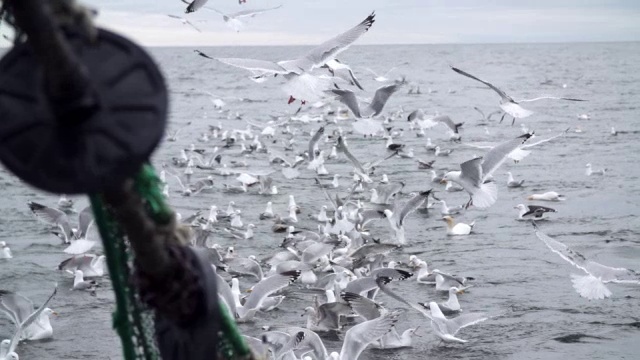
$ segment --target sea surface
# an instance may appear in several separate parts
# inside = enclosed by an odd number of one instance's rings
[[[354,46],[338,57],[352,67],[366,89],[359,96],[370,97],[379,85],[365,68],[381,73],[397,66],[389,76],[394,79],[406,76],[409,84],[389,99],[384,113],[404,109],[404,116],[386,125],[405,134],[393,140],[415,150],[416,158],[434,160],[436,169],[458,169],[458,164],[484,152],[463,143],[496,142],[522,135],[521,123],[542,140],[568,129],[566,136],[532,149],[531,155],[519,163],[508,161],[494,174],[499,187],[498,203],[486,210],[470,209],[455,220],[476,223],[471,236],[448,237],[437,209],[428,215],[413,213],[405,223],[408,245],[389,255],[390,260],[407,262],[411,253],[427,261],[430,267],[475,278],[474,287],[459,297],[464,312],[484,311],[495,317],[458,333],[468,344],[442,344],[433,334],[428,320],[408,309],[398,324],[398,330],[420,326],[412,348],[397,350],[365,350],[360,359],[638,359],[640,352],[640,286],[609,284],[613,296],[600,302],[583,299],[573,290],[569,274],[581,272],[550,251],[534,234],[531,224],[517,220],[515,207],[531,194],[553,191],[566,195],[566,202],[536,204],[554,207],[559,211],[539,226],[544,232],[603,265],[640,269],[640,43],[580,43],[566,44]],[[8,242],[15,258],[0,261],[0,288],[20,292],[40,305],[57,281],[60,290],[49,306],[60,313],[52,319],[54,335],[50,340],[21,343],[18,350],[21,359],[122,359],[119,340],[111,324],[115,304],[108,276],[101,280],[96,296],[71,290],[73,277],[55,269],[67,257],[59,240],[29,213],[28,200],[54,206],[59,197],[28,187],[14,176],[0,168],[0,240]],[[280,77],[258,84],[247,78],[248,73],[195,55],[192,48],[149,48],[162,69],[170,89],[170,130],[191,122],[178,136],[178,142],[163,142],[152,160],[158,168],[191,144],[210,152],[221,143],[218,138],[203,144],[196,139],[212,125],[221,124],[224,129],[245,129],[247,124],[214,109],[208,91],[226,102],[225,109],[255,123],[267,123],[272,115],[285,116],[296,111],[297,105],[287,105],[288,95],[280,91]],[[257,225],[255,238],[248,240],[233,240],[220,231],[211,237],[222,246],[234,246],[238,255],[264,258],[278,250],[284,235],[271,232],[272,221],[258,219],[268,200],[273,202],[275,212],[286,215],[289,194],[293,194],[302,211],[296,228],[315,230],[318,224],[308,216],[315,215],[326,202],[305,166],[299,179],[285,180],[278,165],[269,165],[267,154],[241,155],[239,146],[221,150],[223,162],[246,161],[251,169],[270,169],[281,194],[273,196],[224,192],[224,184],[239,185],[232,177],[214,176],[216,190],[193,197],[181,197],[172,178],[170,203],[183,217],[216,204],[223,212],[231,200],[241,209],[243,222]],[[451,64],[494,83],[516,99],[552,95],[582,98],[587,102],[540,101],[524,105],[535,113],[511,126],[511,120],[482,122],[474,106],[488,113],[498,109],[499,97],[478,83],[450,71]],[[468,199],[465,193],[445,193],[442,185],[432,183],[428,172],[418,169],[415,159],[395,158],[382,163],[376,170],[375,181],[385,172],[391,181],[405,181],[402,200],[411,192],[432,188],[451,205],[463,204]],[[427,136],[446,149],[455,149],[450,157],[435,157],[424,148],[425,140],[411,131],[405,115],[418,108],[451,116],[455,122],[464,122],[461,144],[449,142],[443,126],[427,130]],[[256,322],[239,325],[243,333],[259,335],[263,326],[304,326],[303,308],[311,304],[314,294],[296,284],[285,291],[287,297],[278,311],[258,314]],[[217,47],[198,49],[214,57],[247,57],[270,60],[292,59],[307,51],[307,47]],[[352,153],[362,162],[374,161],[388,154],[383,138],[366,139],[351,133],[347,137]],[[390,286],[411,301],[447,300],[430,286],[419,284],[413,278]],[[289,122],[290,129],[296,130],[294,152],[285,152],[289,158],[306,150],[309,137],[321,124]],[[342,174],[339,194],[347,194],[352,166],[341,158],[325,162],[330,175],[322,178],[328,183],[334,173]],[[370,226],[374,236],[388,242],[394,236],[385,220]],[[0,339],[11,337],[14,325],[0,315]],[[350,132],[353,119],[327,124],[327,135],[339,128]],[[506,171],[525,181],[523,188],[507,189]],[[585,176],[585,164],[607,169],[605,176]],[[277,129],[276,142],[267,146],[284,154],[281,139],[289,139]],[[378,297],[390,309],[406,307],[383,294]],[[329,351],[339,350],[341,343],[335,335],[325,340]],[[75,209],[80,210],[87,204],[87,197],[77,197]],[[212,172],[197,169],[194,178],[209,176]],[[252,286],[251,279],[241,279],[242,289]],[[421,95],[409,95],[408,90],[420,86]],[[330,151],[331,143],[319,142],[320,148]],[[589,114],[590,120],[580,120],[577,114]],[[611,136],[611,126],[621,133]]]

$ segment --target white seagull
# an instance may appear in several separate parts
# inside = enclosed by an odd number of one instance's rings
[[[169,17],[180,20],[183,24],[184,25],[188,25],[192,27],[194,29],[199,32],[201,32],[201,30],[197,27],[190,21],[182,17],[176,15],[168,14]]]
[[[515,100],[500,89],[494,85],[486,81],[480,79],[460,69],[451,66],[452,70],[462,75],[480,82],[484,84],[496,92],[501,97],[500,108],[507,114],[511,115],[513,119],[512,125],[516,118],[525,118],[534,113],[532,111],[522,108],[518,103],[527,102],[531,102],[546,99],[564,100],[573,101],[586,101],[581,99],[570,98],[550,96],[543,96],[531,99]],[[500,121],[501,123],[504,118],[504,114]]]
[[[397,91],[401,85],[401,83],[397,83],[395,84],[383,86],[377,89],[372,100],[363,107],[362,108],[354,92],[347,89],[332,89],[328,91],[336,95],[336,99],[346,105],[351,111],[356,118],[370,118],[380,114],[391,95]]]
[[[453,171],[449,172],[443,177],[443,181],[454,181],[463,187],[470,195],[470,199],[466,206],[474,205],[479,208],[488,208],[496,202],[497,198],[497,187],[495,183],[487,181],[492,173],[501,166],[506,159],[508,154],[530,138],[533,134],[525,134],[514,139],[502,143],[492,148],[484,157],[477,157],[460,164],[461,171]]]
[[[571,274],[574,289],[582,296],[590,300],[597,299],[602,299],[610,297],[612,293],[604,284],[611,282],[618,283],[640,284],[640,273],[624,268],[615,268],[606,266],[590,260],[585,257],[581,254],[571,249],[564,244],[552,238],[541,232],[537,225],[533,223],[536,236],[546,244],[549,249],[574,266],[584,271],[587,275],[583,276]]]
[[[226,14],[216,9],[212,8],[212,10],[216,12],[222,16],[226,24],[235,31],[238,32],[244,27],[245,23],[239,19],[245,18],[254,17],[259,14],[279,8],[283,6],[281,5],[275,7],[269,8],[248,10],[244,10],[234,13]]]
[[[272,76],[282,75],[286,80],[283,89],[290,94],[289,104],[299,98],[302,102],[318,100],[323,95],[323,91],[327,90],[327,82],[308,73],[312,70],[326,64],[329,60],[333,60],[337,55],[345,50],[360,37],[365,34],[375,21],[375,13],[373,13],[364,20],[349,30],[315,47],[298,59],[275,62],[261,60],[241,58],[218,58],[217,60],[225,64],[249,70],[252,74],[251,79],[257,80]]]

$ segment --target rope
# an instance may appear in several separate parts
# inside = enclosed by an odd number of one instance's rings
[[[93,194],[90,198],[96,222],[104,245],[104,249],[115,295],[117,308],[113,316],[113,325],[120,337],[122,342],[124,358],[128,360],[154,360],[161,359],[155,341],[152,312],[139,300],[137,292],[129,282],[133,261],[134,254],[125,240],[124,232],[113,215],[109,213],[101,196]],[[147,164],[134,177],[134,189],[144,200],[148,216],[158,225],[169,225],[173,219],[173,212],[166,202],[160,190],[160,181],[152,167]],[[254,359],[253,353],[244,340],[233,319],[223,305],[219,304],[220,333],[218,348],[224,359]]]

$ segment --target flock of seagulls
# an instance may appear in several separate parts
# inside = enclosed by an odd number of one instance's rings
[[[395,349],[414,346],[418,332],[429,329],[443,344],[466,344],[462,330],[501,315],[491,312],[467,312],[458,296],[474,288],[474,278],[456,275],[455,265],[445,269],[430,269],[425,259],[403,253],[403,248],[422,240],[404,230],[409,222],[427,222],[433,215],[444,222],[443,234],[454,237],[473,236],[476,220],[466,224],[455,217],[480,210],[489,214],[501,191],[526,187],[525,179],[517,180],[510,171],[500,182],[497,172],[506,161],[517,164],[532,153],[531,147],[562,137],[568,130],[542,141],[528,130],[493,144],[463,143],[464,122],[453,121],[454,115],[430,113],[424,109],[384,111],[387,103],[410,83],[406,78],[392,79],[393,68],[381,75],[365,68],[381,85],[369,100],[360,96],[366,91],[353,68],[336,58],[373,27],[375,12],[353,27],[294,59],[275,62],[240,58],[215,58],[195,49],[201,61],[215,61],[251,72],[250,80],[259,83],[281,76],[288,103],[299,102],[301,107],[292,115],[273,115],[270,121],[246,120],[242,114],[225,109],[226,102],[210,93],[215,112],[221,117],[242,125],[238,127],[212,124],[197,137],[183,135],[198,124],[195,120],[179,125],[167,133],[166,142],[186,145],[172,157],[158,159],[159,182],[169,203],[181,198],[208,201],[213,191],[228,194],[228,204],[212,204],[188,216],[176,215],[181,224],[192,229],[191,245],[208,253],[218,277],[220,302],[238,323],[261,323],[261,314],[273,311],[297,311],[305,318],[288,326],[264,324],[258,337],[244,336],[256,353],[271,359],[357,360],[367,348]],[[68,257],[57,266],[62,278],[74,291],[96,292],[107,273],[89,206],[76,213],[74,201],[63,195],[55,206],[30,202],[27,208],[59,238]],[[552,218],[557,210],[530,201],[569,201],[553,190],[523,197],[524,203],[515,205],[514,219],[533,221],[533,233],[552,251],[587,275],[572,275],[572,283],[579,295],[592,300],[613,296],[605,283],[640,283],[640,275],[632,270],[605,266],[592,261],[542,232],[537,222]],[[14,337],[1,342],[0,359],[18,360],[17,347],[20,341],[50,338],[54,334],[48,317],[56,312],[47,307],[57,291],[57,284],[50,297],[36,310],[29,298],[0,289],[0,309],[15,325]],[[519,104],[544,99],[579,101],[583,99],[549,96],[517,101],[495,86],[453,66],[454,72],[482,83],[501,95],[499,110],[487,114],[477,107],[479,125],[490,123],[496,114],[521,119],[534,114]],[[404,180],[385,173],[387,164],[412,163],[419,172],[421,188],[409,189]],[[449,155],[466,145],[483,151],[452,167],[434,167],[448,160]],[[240,19],[280,7],[221,14],[226,22],[240,29]],[[450,142],[435,143],[426,135],[427,131],[447,131]],[[448,205],[446,198],[456,192],[465,192],[469,197],[465,204]],[[404,326],[402,318],[414,314],[427,325],[413,328]],[[335,332],[342,340],[341,348],[329,349],[324,341]],[[14,255],[5,242],[0,242],[0,259],[11,262]],[[254,254],[256,241],[273,244],[269,254]],[[206,8],[207,0],[188,2],[187,14]],[[420,138],[421,148],[409,148],[402,142],[408,135]],[[416,303],[405,292],[408,285],[428,300]],[[366,158],[351,151],[364,142],[370,150]],[[605,175],[605,169],[595,170],[587,163],[586,176]],[[294,194],[293,185],[306,181],[303,192]],[[394,291],[387,285],[410,284]],[[294,302],[291,293],[308,298]],[[175,17],[194,27],[187,19]],[[412,87],[407,95],[417,95]]]

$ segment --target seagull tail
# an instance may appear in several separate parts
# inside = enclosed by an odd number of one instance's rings
[[[479,208],[487,208],[494,204],[497,200],[498,194],[498,190],[495,182],[489,182],[487,183],[483,183],[477,191],[473,194],[472,199],[472,204]]]
[[[599,278],[589,275],[584,276],[572,274],[571,276],[574,289],[583,297],[593,301],[595,299],[600,300],[610,297],[612,293]]]

